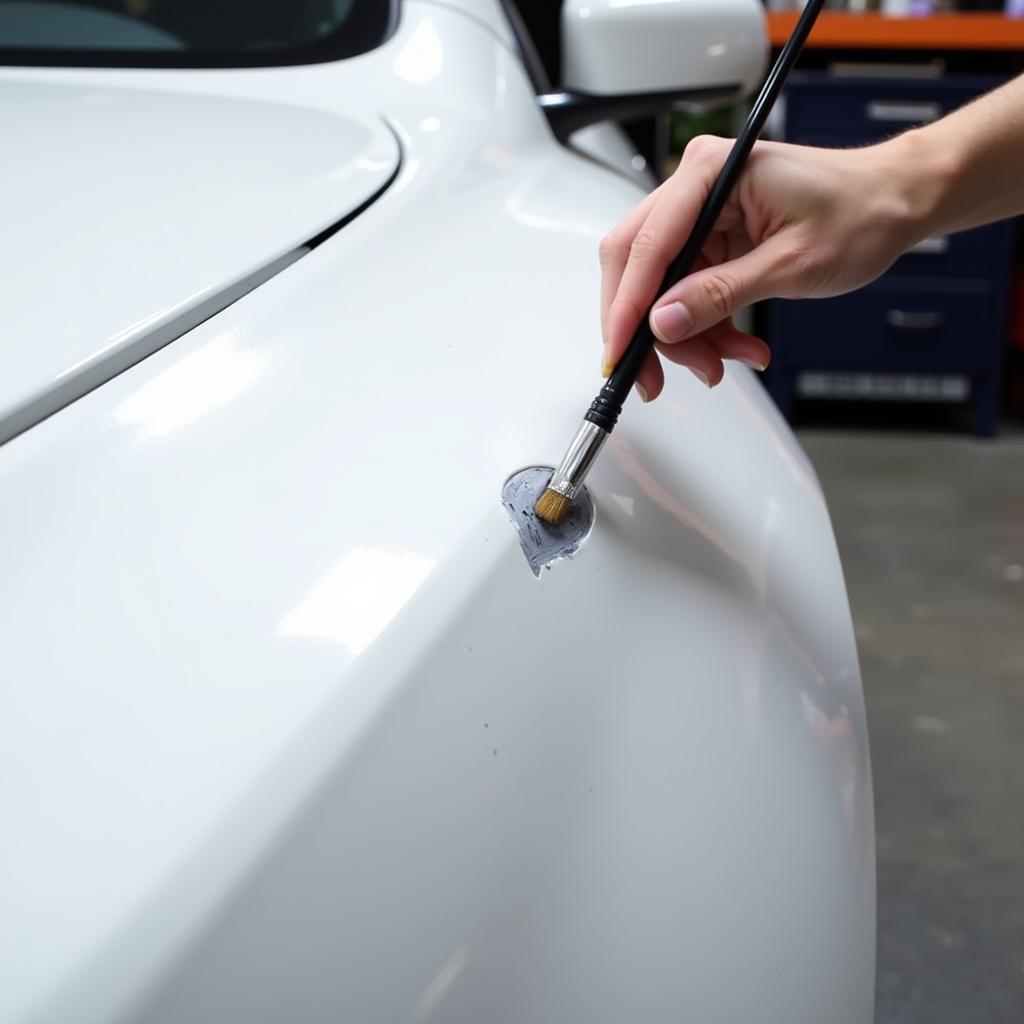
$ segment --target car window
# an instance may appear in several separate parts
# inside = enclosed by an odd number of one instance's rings
[[[296,64],[340,59],[362,53],[381,44],[393,31],[397,18],[397,0],[58,0],[0,0],[0,64],[162,67],[204,67]]]

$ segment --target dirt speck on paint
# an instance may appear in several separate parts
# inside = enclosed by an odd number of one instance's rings
[[[578,551],[592,529],[595,513],[593,499],[585,486],[573,501],[565,521],[560,526],[553,526],[536,516],[534,507],[551,479],[553,468],[538,466],[525,469],[507,479],[502,496],[502,502],[517,531],[522,548],[532,572],[539,578],[543,569],[550,567],[555,561],[572,556]]]

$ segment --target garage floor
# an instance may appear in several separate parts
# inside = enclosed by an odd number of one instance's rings
[[[818,430],[800,431],[801,440],[818,469],[831,508],[848,583],[861,656],[872,748],[877,822],[879,921],[877,1020],[880,1024],[1022,1024],[1024,1020],[1024,435],[1018,431],[989,444],[960,436]]]

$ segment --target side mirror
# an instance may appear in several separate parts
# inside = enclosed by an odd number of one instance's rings
[[[582,127],[603,120],[624,120],[652,115],[676,105],[708,106],[732,101],[754,89],[764,72],[768,53],[764,7],[761,0],[565,0],[562,12],[562,36],[563,91],[539,98],[556,135],[563,140]]]

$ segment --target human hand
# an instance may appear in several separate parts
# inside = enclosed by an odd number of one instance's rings
[[[919,237],[913,195],[914,167],[896,139],[870,147],[840,151],[768,142],[757,143],[693,273],[660,296],[651,315],[651,328],[659,340],[641,370],[636,386],[645,402],[658,396],[665,380],[658,355],[690,368],[709,387],[721,382],[725,359],[735,359],[762,370],[771,358],[766,343],[733,327],[731,314],[751,303],[772,297],[795,298],[832,296],[859,288],[884,272]],[[675,174],[636,206],[601,242],[603,373],[607,376],[625,350],[641,318],[651,306],[669,263],[683,246],[733,142],[705,135],[691,141]]]

